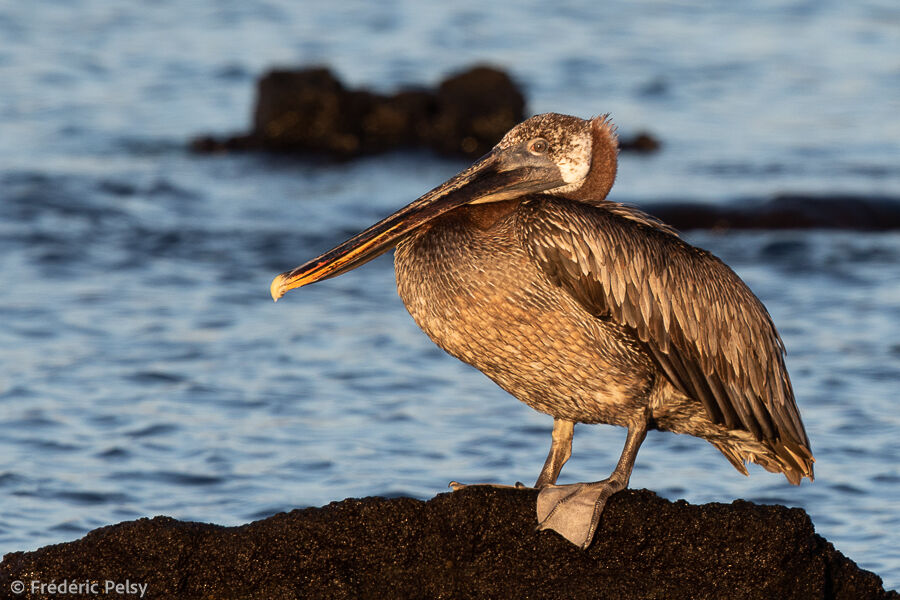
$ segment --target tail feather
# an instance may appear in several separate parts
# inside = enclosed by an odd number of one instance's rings
[[[814,473],[813,464],[815,460],[809,449],[790,440],[769,440],[757,441],[748,436],[735,437],[716,440],[712,442],[737,470],[745,475],[749,474],[744,463],[751,462],[758,464],[770,472],[783,474],[792,485],[799,485],[804,476],[814,481]],[[738,432],[732,431],[732,435]]]

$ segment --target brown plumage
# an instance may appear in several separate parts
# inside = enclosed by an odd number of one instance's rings
[[[289,289],[345,272],[397,245],[395,264],[399,294],[416,322],[444,350],[477,368],[523,402],[554,417],[553,446],[536,485],[542,489],[537,507],[542,528],[551,528],[585,548],[590,542],[607,497],[626,486],[639,446],[648,428],[695,435],[711,442],[745,475],[745,461],[755,462],[798,485],[802,477],[813,478],[813,459],[784,362],[784,346],[765,308],[733,271],[710,253],[685,243],[672,229],[639,210],[606,199],[615,178],[617,146],[613,127],[605,116],[588,121],[552,113],[534,117],[511,130],[490,154],[455,178],[332,251],[276,278],[272,288],[276,298]],[[625,451],[611,478],[591,484],[553,485],[571,450],[572,425],[576,422],[617,424],[630,429]]]

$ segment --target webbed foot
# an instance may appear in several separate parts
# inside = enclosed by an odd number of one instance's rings
[[[459,491],[462,489],[470,487],[489,487],[503,489],[536,489],[526,486],[520,482],[516,482],[516,485],[494,484],[487,483],[477,484],[465,484],[455,481],[451,481],[448,486],[454,490],[452,491]]]
[[[541,488],[537,501],[538,530],[552,529],[580,548],[587,549],[593,539],[602,512],[609,497],[624,488],[626,484],[612,477],[599,482],[562,485],[547,485]]]

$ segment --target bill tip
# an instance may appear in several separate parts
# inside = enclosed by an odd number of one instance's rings
[[[282,275],[277,275],[273,280],[270,287],[270,293],[274,301],[276,302],[284,295],[283,284],[284,279]]]

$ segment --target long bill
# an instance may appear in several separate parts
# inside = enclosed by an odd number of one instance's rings
[[[272,282],[270,292],[276,302],[289,290],[340,275],[369,261],[392,249],[406,235],[447,212],[466,204],[498,201],[533,191],[548,189],[548,185],[558,180],[558,171],[548,178],[545,169],[509,160],[509,153],[495,149],[470,167],[393,214],[338,246],[300,266],[276,276]]]

